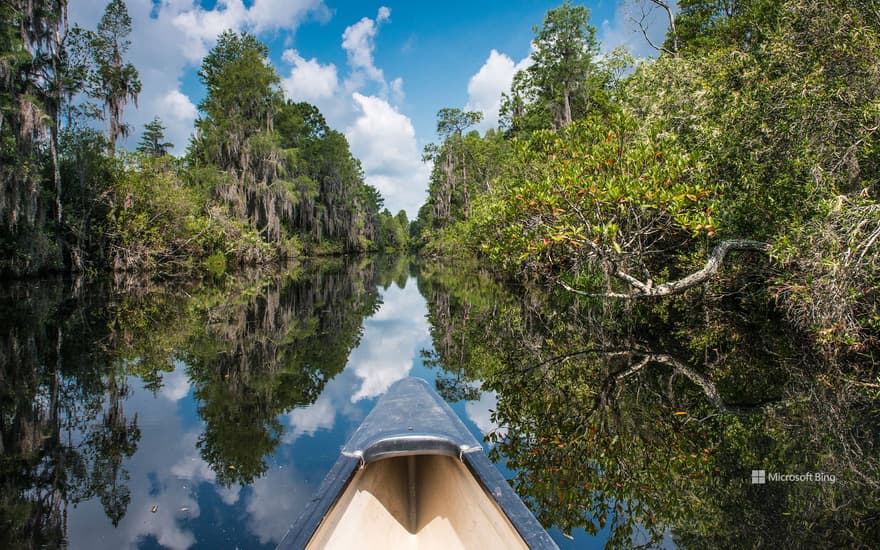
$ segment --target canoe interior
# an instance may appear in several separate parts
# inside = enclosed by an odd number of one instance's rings
[[[433,549],[478,548],[482,550],[498,548],[528,548],[504,513],[473,477],[465,465],[453,457],[442,455],[419,455],[383,459],[369,464],[357,473],[339,499],[318,527],[307,548],[408,548]]]

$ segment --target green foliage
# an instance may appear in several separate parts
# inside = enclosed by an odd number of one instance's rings
[[[384,209],[379,215],[379,234],[377,243],[380,250],[388,252],[403,250],[407,248],[409,237],[407,229],[401,224],[400,213],[396,216],[392,216],[388,209]],[[406,218],[405,212],[401,210],[404,222]]]
[[[144,126],[144,131],[140,142],[137,148],[138,152],[155,157],[161,157],[169,154],[168,151],[175,145],[164,141],[165,137],[164,134],[165,128],[161,121],[157,116],[151,121]]]
[[[318,108],[306,103],[284,102],[279,86],[280,80],[267,60],[268,49],[251,35],[226,31],[205,59],[199,74],[207,89],[207,96],[199,106],[206,115],[196,122],[201,134],[190,146],[190,157],[197,167],[212,165],[231,176],[230,180],[215,187],[215,198],[228,207],[231,217],[246,219],[276,251],[275,255],[281,259],[301,252],[285,245],[296,242],[317,253],[363,250],[376,238],[378,203],[366,188],[360,163],[351,155],[345,135],[328,127]]]
[[[772,244],[787,273],[761,284],[775,287],[783,307],[800,326],[860,354],[876,337],[876,295],[869,288],[878,278],[873,252],[880,157],[878,143],[880,52],[876,3],[748,0],[740,2],[684,0],[661,57],[640,63],[630,75],[626,56],[618,53],[599,62],[590,53],[598,48],[585,8],[566,4],[548,12],[536,34],[532,65],[517,75],[501,109],[506,131],[486,179],[486,191],[465,201],[448,192],[465,167],[473,174],[482,164],[479,147],[489,143],[489,135],[466,142],[464,161],[449,163],[449,141],[431,151],[435,162],[427,202],[413,226],[419,246],[435,255],[469,248],[501,265],[569,285],[614,293],[611,278],[650,289],[655,282],[682,277],[701,264],[714,238],[756,240]]]
[[[447,261],[421,264],[419,286],[428,303],[434,349],[428,363],[441,369],[438,384],[448,397],[474,397],[473,388],[495,392],[494,431],[487,435],[492,457],[514,471],[513,486],[543,524],[569,534],[578,529],[602,536],[607,548],[668,545],[715,548],[809,545],[852,547],[867,545],[877,534],[873,484],[879,458],[877,451],[878,415],[870,410],[874,391],[832,381],[837,368],[812,354],[810,343],[783,321],[768,293],[741,293],[742,281],[714,284],[707,291],[715,300],[687,294],[662,303],[575,301],[563,294],[553,295],[529,285],[503,286],[473,263]],[[756,487],[748,482],[751,469],[773,472],[819,472],[836,475],[836,483],[770,483]],[[869,368],[860,380],[872,380]]]
[[[428,188],[429,197],[409,231],[419,245],[425,244],[448,227],[460,221],[467,220],[472,213],[472,207],[479,197],[492,189],[496,179],[505,166],[505,157],[509,152],[509,144],[501,133],[491,129],[482,137],[475,131],[464,134],[465,130],[478,119],[475,113],[468,113],[453,109],[446,109],[438,113],[438,131],[443,139],[441,145],[427,145],[423,158],[434,162]]]
[[[110,0],[96,30],[63,26],[65,2],[16,2],[0,7],[4,22],[0,32],[0,117],[0,177],[3,183],[0,193],[0,272],[19,275],[47,269],[91,270],[95,269],[142,270],[164,275],[228,266],[282,261],[317,251],[337,254],[374,249],[379,238],[378,217],[383,201],[377,190],[365,184],[362,166],[352,155],[344,135],[328,127],[317,107],[304,103],[285,103],[277,74],[268,61],[268,48],[249,33],[224,32],[198,71],[207,92],[199,107],[203,114],[185,160],[171,159],[162,123],[156,118],[145,126],[137,151],[143,156],[115,158],[116,140],[130,131],[121,118],[128,101],[136,101],[142,87],[135,67],[124,59],[130,45],[131,20],[124,0]],[[94,130],[94,119],[107,119],[110,128],[104,137]]]
[[[198,74],[206,88],[206,95],[198,107],[206,115],[195,122],[200,135],[191,143],[191,156],[198,162],[214,164],[221,170],[230,171],[241,181],[252,181],[256,179],[253,170],[260,170],[259,161],[264,159],[251,159],[248,143],[250,138],[272,132],[272,120],[282,101],[279,78],[272,67],[267,63],[268,48],[249,33],[237,34],[231,31],[226,31],[219,36],[215,46],[204,59]]]
[[[595,36],[596,30],[589,22],[589,10],[583,6],[572,6],[570,0],[566,0],[562,5],[547,12],[541,27],[534,27],[535,36],[533,43],[535,48],[531,55],[533,64],[515,74],[510,94],[504,97],[501,112],[505,127],[514,134],[524,131],[533,131],[539,129],[560,128],[601,108],[607,103],[607,96],[604,89],[609,75],[594,61],[599,51],[599,44]]]
[[[515,141],[509,176],[481,205],[472,227],[480,236],[480,250],[502,265],[539,269],[615,267],[645,272],[646,278],[653,278],[660,269],[647,260],[663,247],[679,245],[701,235],[714,236],[717,228],[713,219],[714,193],[702,183],[701,167],[672,140],[649,130],[637,128],[634,121],[623,115],[608,119],[592,117],[576,122],[562,132],[534,132],[528,141]]]
[[[166,161],[144,157],[138,160],[136,168],[123,171],[113,184],[106,200],[109,209],[105,234],[108,239],[113,269],[128,271],[186,271],[196,268],[198,260],[207,256],[206,246],[214,244],[219,237],[214,227],[203,219],[197,194],[183,185]]]

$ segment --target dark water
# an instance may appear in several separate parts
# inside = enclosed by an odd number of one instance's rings
[[[432,381],[478,438],[487,437],[486,447],[560,545],[572,548],[652,546],[729,547],[821,545],[872,546],[878,539],[878,408],[876,392],[851,366],[830,365],[779,322],[761,297],[705,296],[646,306],[579,303],[535,289],[503,287],[474,266],[449,268],[398,257],[322,262],[276,273],[242,273],[207,283],[154,284],[134,279],[95,282],[55,281],[7,284],[0,293],[0,453],[0,547],[143,548],[274,548],[337,457],[340,448],[392,382],[409,375]],[[812,475],[812,480],[752,482],[752,473]]]

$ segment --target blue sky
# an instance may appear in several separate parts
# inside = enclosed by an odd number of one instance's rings
[[[176,155],[184,151],[204,92],[196,74],[201,60],[224,28],[253,32],[270,47],[270,56],[289,98],[317,104],[331,125],[346,134],[353,152],[363,163],[368,183],[380,189],[392,213],[404,208],[412,218],[425,198],[430,167],[421,162],[422,147],[435,140],[435,113],[443,107],[456,107],[485,112],[481,131],[495,124],[500,93],[507,90],[514,72],[527,65],[533,26],[540,24],[544,13],[562,2],[537,0],[478,1],[448,0],[441,2],[417,1],[245,0],[126,0],[134,24],[129,58],[140,71],[143,88],[138,108],[129,105],[124,118],[134,129],[128,145],[136,143],[144,123],[159,115],[167,127],[167,136],[176,146]],[[622,45],[641,57],[652,53],[631,19],[641,14],[639,1],[594,0],[583,3],[591,10],[591,20],[606,51]],[[107,0],[79,0],[70,3],[71,19],[86,28],[95,28]],[[648,18],[653,36],[663,36],[664,20],[656,13]]]

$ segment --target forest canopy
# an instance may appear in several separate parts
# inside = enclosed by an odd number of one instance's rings
[[[94,31],[69,24],[66,1],[11,1],[0,6],[3,24],[0,34],[0,180],[0,276],[20,276],[45,271],[123,270],[165,275],[224,270],[229,266],[272,263],[313,254],[336,254],[405,247],[409,228],[399,226],[401,217],[383,213],[383,199],[376,189],[365,183],[363,171],[343,134],[329,127],[317,107],[285,99],[276,70],[267,62],[268,48],[251,34],[225,31],[203,61],[198,75],[205,88],[195,135],[182,158],[172,157],[162,121],[156,117],[142,129],[135,152],[117,149],[120,139],[138,132],[124,122],[125,111],[135,107],[142,86],[137,68],[127,60],[132,23],[124,0],[111,0]]]

